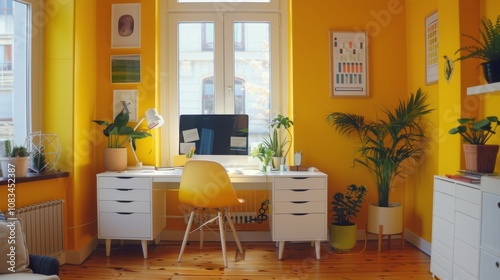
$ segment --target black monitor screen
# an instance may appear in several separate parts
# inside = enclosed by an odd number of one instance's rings
[[[218,115],[181,115],[179,127],[179,153],[184,154],[189,153],[191,147],[195,146],[195,154],[202,155],[248,155],[248,125],[249,127],[248,115],[238,115],[220,114]]]

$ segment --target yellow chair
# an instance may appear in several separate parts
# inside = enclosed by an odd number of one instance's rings
[[[178,259],[180,263],[190,233],[200,230],[200,250],[203,246],[203,228],[218,219],[219,232],[222,249],[223,258],[225,267],[227,267],[226,246],[225,240],[224,217],[230,227],[238,247],[240,253],[244,254],[243,250],[230,215],[229,206],[236,206],[244,203],[244,200],[237,197],[225,168],[217,162],[205,160],[188,160],[185,165],[181,178],[179,190],[179,201],[194,208],[190,214]],[[204,222],[204,209],[216,209],[218,215]],[[197,212],[201,221],[199,227],[191,232],[191,227],[195,216],[195,212]]]

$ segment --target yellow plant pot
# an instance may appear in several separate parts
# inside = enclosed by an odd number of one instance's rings
[[[103,157],[104,167],[106,171],[121,171],[126,169],[127,167],[127,149],[125,148],[104,148],[103,153]]]
[[[356,224],[352,225],[336,225],[330,224],[330,246],[336,251],[344,252],[345,251],[349,251],[356,246],[356,240],[357,226]]]

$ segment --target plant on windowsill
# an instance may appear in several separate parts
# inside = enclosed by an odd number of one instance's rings
[[[12,174],[16,177],[26,177],[28,170],[29,156],[29,152],[25,146],[13,146],[11,140],[5,140],[0,159],[1,165],[2,175],[5,179]]]
[[[459,126],[449,130],[449,134],[457,134],[461,135],[464,141],[463,147],[464,151],[466,170],[475,172],[492,173],[495,168],[497,154],[499,149],[499,145],[488,145],[486,144],[491,137],[496,134],[496,129],[500,122],[497,116],[489,116],[476,122],[476,118],[462,118],[458,119]]]
[[[103,134],[108,137],[107,146],[104,150],[104,166],[107,171],[120,171],[126,169],[127,165],[127,151],[125,146],[131,139],[132,149],[136,149],[135,140],[145,138],[151,136],[151,134],[143,131],[136,131],[130,126],[128,126],[129,118],[129,114],[123,109],[114,119],[113,123],[109,123],[108,121],[98,120],[92,120],[97,124],[105,127],[103,130]]]
[[[330,244],[333,249],[337,251],[348,251],[355,247],[356,241],[356,236],[357,226],[351,219],[356,217],[359,212],[365,197],[367,190],[365,186],[358,186],[354,184],[351,184],[347,186],[345,193],[340,192],[334,193],[332,202],[333,222],[330,223]]]
[[[463,60],[471,58],[476,58],[486,61],[481,64],[485,78],[488,83],[500,82],[500,15],[498,15],[494,25],[491,20],[487,18],[482,18],[480,21],[482,29],[479,30],[481,39],[482,41],[470,35],[462,34],[464,36],[472,40],[477,45],[469,46],[465,46],[458,49],[455,54],[465,51],[467,54],[461,56],[456,60]]]
[[[273,118],[269,124],[271,131],[268,135],[268,138],[263,140],[264,145],[268,148],[274,152],[273,160],[272,165],[274,170],[279,169],[281,164],[284,164],[287,155],[291,147],[292,139],[292,135],[289,128],[293,126],[293,121],[288,118],[280,114],[279,114],[274,118]],[[287,135],[290,137],[288,141]]]

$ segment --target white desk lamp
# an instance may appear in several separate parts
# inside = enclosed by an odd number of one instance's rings
[[[158,114],[158,113],[155,108],[151,108],[146,111],[144,116],[139,120],[137,124],[134,128],[134,132],[136,130],[145,119],[147,119],[147,123],[148,129],[151,129],[155,128],[160,127],[164,124],[164,120],[162,116]],[[139,161],[135,151],[132,144],[132,139],[130,139],[130,144],[132,148],[132,151],[136,161],[136,166],[134,167],[129,167],[129,169],[154,169],[154,166],[148,166],[146,167],[141,164],[143,163]]]

